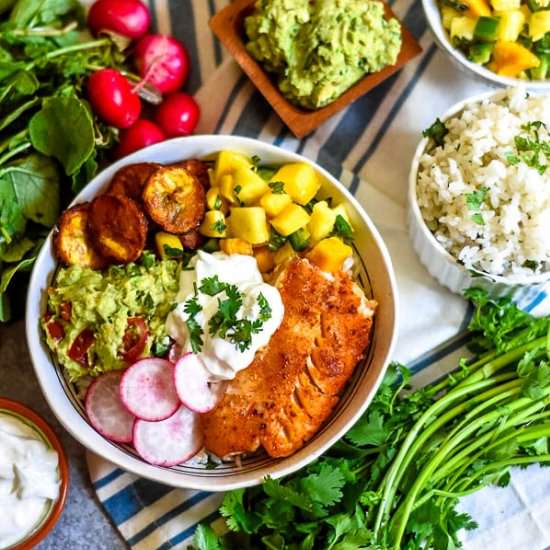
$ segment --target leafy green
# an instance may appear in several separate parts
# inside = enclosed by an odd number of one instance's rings
[[[351,243],[354,239],[353,230],[351,226],[342,215],[338,214],[336,217],[334,225],[333,234],[340,237],[347,243]]]
[[[489,188],[483,187],[478,190],[471,193],[467,193],[465,197],[468,209],[472,213],[471,218],[474,222],[480,225],[484,225],[484,220],[481,213],[481,207],[485,200],[488,192],[489,192]]]
[[[58,159],[63,166],[67,175],[75,174],[94,152],[95,137],[92,116],[83,102],[73,95],[67,97],[54,97],[44,100],[41,110],[34,115],[29,124],[30,138],[34,148],[44,154]]]
[[[442,146],[444,143],[444,139],[449,131],[443,122],[438,118],[437,118],[435,122],[428,128],[422,132],[423,137],[426,137],[432,139],[436,146]]]
[[[197,528],[194,535],[193,542],[195,546],[198,550],[220,550],[221,546],[218,538],[215,533],[210,526],[201,524]]]
[[[422,549],[453,550],[461,546],[459,531],[477,528],[470,515],[456,511],[460,496],[474,492],[488,485],[506,486],[510,480],[510,467],[550,463],[550,366],[548,355],[550,336],[550,317],[537,319],[522,311],[508,298],[492,299],[482,289],[471,289],[466,293],[476,306],[470,327],[483,355],[472,360],[460,360],[458,369],[427,387],[407,392],[410,374],[402,365],[391,365],[369,409],[345,437],[318,459],[297,473],[280,480],[267,479],[261,487],[231,492],[225,496],[221,511],[232,534],[218,538],[220,544],[226,549],[271,548],[290,550],[334,549],[345,550],[418,550]]]
[[[522,162],[528,166],[536,169],[540,174],[544,174],[549,165],[550,155],[550,139],[542,139],[550,137],[546,125],[541,121],[531,121],[521,126],[523,133],[514,137],[516,152],[507,152],[506,159],[510,165],[515,165]]]
[[[280,181],[276,181],[274,182],[270,182],[269,185],[270,189],[273,194],[281,194],[285,192],[284,189],[284,182]]]

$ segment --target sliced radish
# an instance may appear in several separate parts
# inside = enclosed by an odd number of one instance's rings
[[[173,415],[180,405],[180,401],[175,390],[173,375],[174,366],[167,360],[156,358],[149,358],[138,361],[125,371],[120,384],[120,395],[123,403],[130,412],[140,419],[154,422],[163,420]]]
[[[140,456],[146,461],[152,464],[162,466],[172,466],[183,463],[191,458],[202,448],[203,440],[198,415],[184,406],[180,406],[176,413],[161,422],[150,422],[142,420],[136,420],[134,427],[133,438],[134,447]]]
[[[123,373],[117,371],[104,374],[98,378],[89,386],[85,400],[86,411],[91,424],[99,433],[108,439],[120,443],[130,443],[133,438],[133,429],[135,418],[124,406],[119,395],[119,388]]]
[[[206,413],[213,409],[219,401],[222,396],[225,389],[225,384],[221,383],[209,383],[209,373],[198,356],[194,354],[188,353],[178,360],[174,369],[174,378],[176,391],[178,396],[182,403],[190,409],[198,413]]]

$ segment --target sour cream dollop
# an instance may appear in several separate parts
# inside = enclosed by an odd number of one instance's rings
[[[23,539],[35,529],[47,513],[52,502],[57,499],[59,492],[58,456],[55,450],[50,449],[34,430],[16,417],[6,413],[0,413],[0,549],[7,548]]]
[[[193,317],[201,328],[203,344],[201,350],[198,354],[209,374],[210,381],[232,380],[237,372],[249,366],[252,362],[257,351],[268,343],[271,337],[281,324],[284,314],[284,308],[280,294],[277,288],[264,282],[254,257],[242,255],[227,255],[223,253],[210,254],[200,250],[191,261],[187,269],[182,271],[178,293],[176,297],[177,306],[168,317],[166,325],[169,334],[186,353],[192,351],[189,331],[186,322],[190,316],[185,310],[185,302],[195,297],[195,289],[200,289],[203,279],[217,277],[220,282],[235,285],[242,296],[242,305],[237,314],[237,319],[259,320],[261,311],[258,301],[260,294],[264,297],[270,307],[270,317],[262,322],[260,330],[252,335],[250,347],[242,351],[232,342],[217,335],[211,336],[209,329],[209,320],[219,311],[219,301],[227,298],[225,291],[214,296],[199,292],[196,295],[202,310]]]

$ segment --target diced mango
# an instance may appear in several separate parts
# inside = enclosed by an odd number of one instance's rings
[[[542,39],[547,32],[550,32],[550,10],[541,10],[533,13],[530,18],[529,23],[529,35],[532,40],[535,41]]]
[[[314,205],[308,226],[308,229],[311,235],[311,240],[314,244],[326,237],[332,232],[336,218],[336,214],[333,209],[331,209],[326,201],[320,201]]]
[[[214,177],[215,180],[219,185],[221,177],[227,174],[233,174],[237,168],[249,168],[253,166],[250,160],[245,155],[231,151],[225,150],[219,152],[215,162]]]
[[[273,270],[275,266],[274,254],[269,248],[264,246],[265,247],[258,247],[254,249],[254,255],[256,259],[258,267],[261,273],[267,273]]]
[[[310,217],[304,208],[296,204],[292,203],[286,207],[280,214],[271,220],[271,224],[280,235],[286,237],[308,224]]]
[[[273,193],[272,191],[268,191],[267,193],[262,196],[260,200],[260,204],[265,210],[268,217],[274,217],[281,213],[288,205],[292,203],[291,197],[286,193]]]
[[[526,69],[537,67],[540,63],[539,58],[526,48],[515,42],[497,41],[493,53],[493,61],[489,67],[500,75],[514,77]]]
[[[344,261],[353,254],[352,248],[344,243],[339,237],[330,237],[323,240],[316,244],[314,248],[307,255],[308,259],[323,271],[327,272],[334,273],[342,269]]]
[[[208,209],[213,210],[219,210],[223,211],[225,210],[224,206],[226,205],[225,201],[222,197],[220,189],[217,187],[211,187],[206,194],[206,200]]]
[[[171,250],[175,251],[179,251],[183,252],[183,246],[178,236],[176,235],[163,232],[159,232],[155,234],[155,242],[159,256],[164,260],[166,259],[173,258],[176,254],[170,252]]]
[[[443,27],[447,30],[449,30],[451,26],[451,23],[453,19],[460,16],[460,13],[456,10],[446,5],[442,5],[441,10],[441,14]]]
[[[219,180],[219,186],[222,197],[226,199],[231,204],[239,204],[239,201],[235,194],[234,187],[235,187],[233,175],[229,174],[224,174]]]
[[[338,215],[342,216],[351,226],[351,223],[349,215],[346,207],[343,203],[333,207],[333,211],[337,217]]]
[[[468,15],[475,18],[482,16],[491,16],[491,8],[486,0],[464,0],[464,2],[468,7]]]
[[[280,265],[285,263],[298,255],[289,242],[286,242],[283,246],[276,251],[274,255],[274,261],[276,266],[280,266]]]
[[[268,183],[255,172],[248,168],[241,167],[236,169],[233,175],[234,185],[233,190],[236,196],[241,203],[247,206],[255,204],[269,189]]]
[[[526,22],[525,15],[520,9],[495,13],[495,16],[500,18],[498,29],[498,36],[499,40],[506,41],[515,42],[522,30]]]
[[[269,240],[270,232],[265,211],[262,207],[233,207],[231,211],[230,223],[232,236],[244,240],[253,245],[265,244]]]
[[[525,23],[529,23],[532,12],[530,10],[527,4],[522,4],[520,7],[520,11],[524,14],[525,18]]]
[[[491,4],[494,10],[498,12],[504,12],[514,10],[518,10],[521,5],[521,0],[491,0]]]
[[[283,182],[285,190],[295,202],[301,205],[305,205],[313,199],[317,193],[321,184],[320,179],[313,167],[305,163],[293,163],[282,166],[271,179],[271,182]]]
[[[253,249],[250,243],[238,238],[229,238],[220,240],[220,247],[221,251],[228,255],[238,254],[245,255],[253,255]]]
[[[209,237],[224,238],[227,234],[227,225],[225,215],[219,210],[208,210],[206,213],[202,223],[198,231],[203,235]]]
[[[458,17],[452,19],[450,30],[450,34],[451,38],[461,38],[469,41],[473,40],[475,27],[477,22],[478,21],[474,18],[466,16]]]

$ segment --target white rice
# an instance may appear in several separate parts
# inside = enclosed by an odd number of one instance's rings
[[[438,241],[455,257],[468,268],[495,275],[502,275],[516,281],[550,272],[550,165],[543,174],[521,162],[512,166],[506,157],[511,153],[517,154],[514,137],[526,134],[521,125],[539,120],[547,125],[548,130],[542,128],[539,132],[541,141],[550,141],[550,97],[528,95],[522,88],[507,90],[496,98],[468,105],[461,113],[444,122],[449,131],[442,147],[428,146],[428,150],[421,156],[417,184],[417,198],[424,219]],[[485,198],[479,209],[483,225],[467,200],[467,195],[476,192],[485,193]],[[550,160],[541,155],[541,162],[550,164]]]

